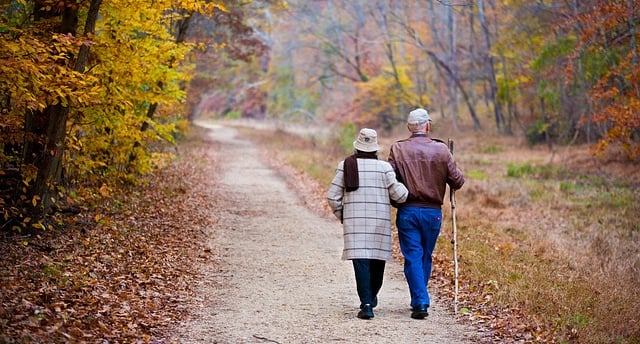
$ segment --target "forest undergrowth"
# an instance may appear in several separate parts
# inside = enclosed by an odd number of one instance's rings
[[[456,142],[456,160],[466,176],[466,185],[457,194],[457,234],[460,270],[459,319],[474,325],[479,331],[489,332],[496,342],[565,343],[640,343],[640,331],[637,310],[640,306],[640,221],[640,177],[637,164],[613,154],[608,158],[594,158],[586,147],[559,147],[552,151],[544,147],[530,147],[516,138],[464,133]],[[288,165],[316,185],[307,189],[317,193],[315,199],[321,202],[338,162],[350,153],[352,137],[301,135],[293,135],[283,130],[277,132],[252,130],[252,137],[268,150],[270,159]],[[453,308],[454,287],[450,207],[447,196],[443,210],[445,220],[434,256],[433,290]],[[407,136],[403,132],[389,134],[379,133],[382,148],[378,158],[386,159],[391,141]],[[394,238],[395,258],[401,261],[401,254]]]
[[[216,163],[207,146],[198,138],[203,136],[195,128],[190,140],[183,142],[172,165],[140,179],[136,185],[123,186],[119,189],[104,190],[99,203],[79,205],[80,214],[61,218],[55,230],[46,230],[31,236],[7,232],[0,232],[0,343],[144,343],[161,342],[167,332],[191,312],[185,306],[194,293],[193,284],[198,277],[197,262],[208,261],[215,255],[205,247],[206,229],[215,222],[215,195],[204,192],[215,187],[202,187],[214,182]]]
[[[500,343],[640,343],[640,326],[636,315],[640,300],[640,217],[638,166],[612,156],[607,160],[591,158],[584,147],[561,148],[555,153],[542,148],[529,148],[511,138],[465,135],[456,140],[456,158],[468,181],[457,194],[460,299],[458,317]],[[175,163],[141,180],[139,185],[103,191],[102,202],[81,207],[81,214],[62,218],[56,229],[28,237],[2,232],[0,259],[0,343],[33,342],[94,342],[98,340],[155,342],[189,313],[184,302],[193,295],[192,284],[197,277],[196,264],[183,264],[187,261],[210,260],[213,254],[202,246],[205,230],[215,222],[216,196],[201,192],[205,183],[214,183],[215,161],[201,145],[199,133],[192,133],[190,141],[182,142]],[[339,160],[349,153],[344,143],[352,143],[351,137],[308,137],[277,131],[239,128],[245,137],[260,141],[266,157],[284,173],[294,174],[309,207],[328,214],[324,194]],[[453,309],[453,276],[449,204],[444,202],[445,223],[436,250],[432,290]],[[382,147],[379,158],[386,159],[390,142],[406,134],[380,134]],[[394,258],[401,260],[396,240]]]

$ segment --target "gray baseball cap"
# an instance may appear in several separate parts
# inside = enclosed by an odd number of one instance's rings
[[[413,125],[420,125],[430,121],[430,118],[428,113],[425,109],[419,108],[410,112],[407,121],[408,124]]]

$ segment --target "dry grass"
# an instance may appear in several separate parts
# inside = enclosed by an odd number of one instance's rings
[[[491,280],[492,289],[487,291],[495,303],[517,308],[526,314],[543,333],[549,331],[556,342],[595,343],[636,343],[640,341],[640,326],[635,311],[640,305],[640,293],[636,287],[640,281],[640,210],[637,181],[627,177],[635,173],[637,165],[617,166],[616,174],[604,175],[601,170],[573,164],[566,159],[564,164],[549,164],[552,155],[545,150],[520,147],[512,141],[505,139],[498,153],[486,153],[485,145],[471,145],[456,156],[459,163],[467,169],[483,171],[488,177],[478,180],[471,178],[457,199],[463,203],[459,216],[468,229],[461,245],[470,257],[464,263],[465,270],[478,285]],[[573,148],[570,153],[575,160],[587,160],[588,152]]]
[[[461,306],[470,311],[465,316],[480,326],[494,327],[496,338],[503,342],[613,343],[640,343],[640,319],[636,313],[640,306],[640,224],[640,178],[637,165],[612,158],[604,167],[603,161],[592,158],[585,147],[570,147],[551,152],[544,148],[530,148],[513,138],[479,136],[472,133],[456,141],[456,158],[468,181],[457,195],[458,236],[460,259]],[[326,186],[332,178],[337,162],[347,154],[338,146],[346,139],[337,137],[320,142],[315,138],[311,141],[283,132],[253,131],[253,136],[271,151],[273,158],[290,165],[312,178],[320,185]],[[449,243],[450,221],[445,221],[435,257],[438,262],[434,272],[445,283],[452,278],[449,269],[451,250]],[[406,136],[404,132],[380,136],[383,148],[379,155],[382,160],[388,156],[388,147],[393,140]],[[491,315],[495,325],[483,323]],[[517,327],[517,331],[509,332],[506,327]],[[449,286],[437,287],[448,293]],[[445,205],[445,218],[451,217]],[[499,325],[500,321],[513,324]]]

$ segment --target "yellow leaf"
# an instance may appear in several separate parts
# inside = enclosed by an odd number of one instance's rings
[[[104,183],[100,188],[99,190],[100,194],[104,197],[109,197],[109,189]]]

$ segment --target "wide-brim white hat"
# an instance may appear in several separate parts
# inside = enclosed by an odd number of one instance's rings
[[[377,133],[375,130],[366,128],[361,129],[357,138],[353,143],[354,148],[360,151],[367,152],[374,152],[379,150],[380,148],[377,141]]]

